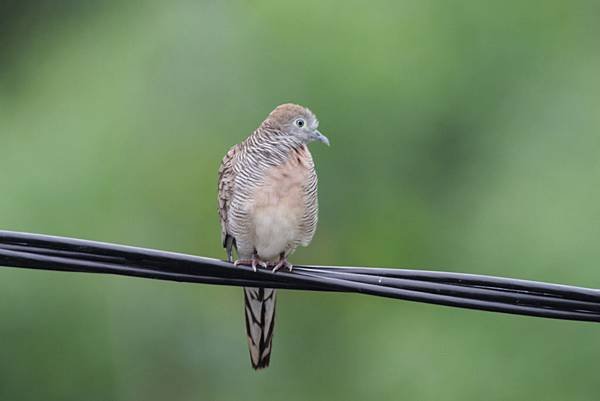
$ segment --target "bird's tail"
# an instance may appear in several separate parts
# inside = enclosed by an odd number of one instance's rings
[[[250,354],[251,362],[254,369],[260,369],[265,368],[269,365],[275,320],[276,293],[274,289],[252,288],[244,288],[245,314],[246,329]]]

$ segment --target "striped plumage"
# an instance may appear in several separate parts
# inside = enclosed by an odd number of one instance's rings
[[[239,262],[255,265],[269,265],[275,268],[286,267],[292,269],[286,258],[300,245],[307,246],[312,239],[316,229],[318,214],[317,189],[317,177],[312,157],[306,145],[313,140],[319,140],[328,144],[328,139],[317,131],[318,121],[311,111],[299,105],[285,104],[277,107],[247,139],[231,148],[224,157],[219,170],[218,200],[222,242],[227,251],[228,260],[232,261],[232,249],[236,248]],[[276,295],[274,289],[245,288],[245,318],[252,365],[256,370],[268,366],[270,356],[274,323]]]

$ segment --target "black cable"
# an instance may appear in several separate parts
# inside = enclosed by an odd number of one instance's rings
[[[559,319],[590,321],[600,321],[600,290],[570,286],[489,276],[419,270],[318,266],[295,266],[293,273],[283,272],[274,273],[261,269],[254,273],[250,267],[240,266],[235,268],[230,264],[220,260],[177,253],[46,235],[0,231],[0,265],[34,269],[113,274],[185,282],[225,285],[359,293],[449,306]]]

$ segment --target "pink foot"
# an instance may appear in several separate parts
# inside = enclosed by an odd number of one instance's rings
[[[254,272],[258,271],[257,270],[257,266],[260,266],[267,269],[268,263],[259,258],[257,254],[255,253],[252,257],[252,259],[239,259],[234,262],[234,266],[244,265],[249,266],[251,266]]]
[[[284,268],[291,272],[293,267],[294,266],[290,263],[288,261],[286,257],[281,257],[277,264],[273,267],[273,272],[276,272],[281,269]]]

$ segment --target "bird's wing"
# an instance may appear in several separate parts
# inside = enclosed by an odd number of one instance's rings
[[[235,179],[235,171],[234,167],[235,157],[239,150],[239,145],[235,145],[227,152],[222,161],[218,173],[218,206],[221,228],[221,240],[224,247],[227,248],[228,254],[229,258],[233,239],[230,234],[228,228],[228,212],[233,194]]]

